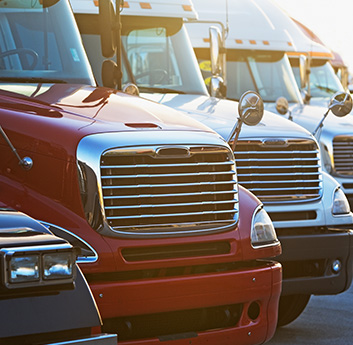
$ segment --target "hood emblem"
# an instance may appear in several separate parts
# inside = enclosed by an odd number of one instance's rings
[[[267,146],[280,146],[284,147],[288,146],[288,141],[286,139],[282,139],[274,138],[272,139],[266,139],[262,140],[262,145]]]
[[[188,157],[191,155],[190,150],[188,147],[178,146],[174,147],[170,146],[167,147],[157,148],[155,152],[157,157],[163,158],[170,157]]]

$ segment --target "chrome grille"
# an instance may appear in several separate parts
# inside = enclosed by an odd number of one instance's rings
[[[311,140],[291,139],[280,141],[267,141],[272,144],[267,145],[265,140],[247,140],[239,141],[236,146],[235,151],[239,183],[251,191],[265,204],[280,202],[298,202],[312,200],[320,198],[322,194],[321,178],[319,151],[316,143]]]
[[[353,175],[353,137],[347,136],[338,136],[334,138],[333,143],[334,168],[336,172],[341,175]]]
[[[116,231],[133,234],[152,234],[157,233],[176,234],[187,231],[191,232],[208,231],[221,228],[237,222],[238,199],[235,168],[231,153],[226,147],[201,146],[167,148],[141,147],[129,149],[110,150],[101,156],[101,178],[105,215],[109,225]]]

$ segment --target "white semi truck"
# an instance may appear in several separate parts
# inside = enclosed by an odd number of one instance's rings
[[[283,289],[279,311],[279,324],[286,324],[298,317],[305,307],[311,294],[336,294],[348,288],[351,279],[346,272],[350,272],[350,241],[351,233],[348,229],[353,220],[344,196],[336,181],[322,171],[318,145],[312,135],[301,127],[266,111],[264,117],[259,125],[253,127],[243,126],[235,151],[239,182],[248,188],[261,200],[274,223],[282,244],[283,253],[279,258],[283,266]],[[123,86],[132,82],[138,85],[142,96],[182,111],[212,128],[227,139],[236,121],[237,102],[210,97],[203,80],[184,24],[184,19],[194,20],[197,16],[190,1],[171,1],[167,3],[159,1],[142,2],[127,0],[120,14],[122,23],[121,29],[123,74]],[[105,61],[101,51],[98,8],[91,0],[70,0],[91,65],[98,83],[112,86],[117,69],[111,68],[112,62]],[[341,256],[342,252],[347,252],[347,257]],[[333,205],[340,205],[340,212]],[[100,72],[103,64],[103,78]],[[113,74],[105,66],[110,66]]]
[[[226,98],[237,100],[243,91],[250,88],[258,91],[265,103],[265,108],[278,114],[283,113],[281,105],[277,100],[284,97],[289,103],[289,110],[283,115],[304,127],[312,133],[316,130],[327,108],[304,103],[293,74],[287,55],[298,56],[302,54],[304,50],[298,50],[301,41],[294,34],[306,40],[307,38],[287,15],[270,1],[262,0],[229,2],[227,16],[225,2],[221,4],[216,4],[212,1],[195,0],[194,4],[199,14],[200,20],[211,21],[217,21],[224,24],[229,23],[228,33],[224,43],[227,54],[226,74],[227,86]],[[320,131],[320,143],[323,165],[323,169],[339,182],[352,207],[353,203],[353,167],[349,158],[351,141],[353,144],[353,131],[351,117],[339,118],[330,113],[325,120],[324,124]],[[208,24],[191,24],[187,26],[189,34],[201,67],[210,59],[208,37]],[[327,56],[331,54],[326,48],[315,42],[311,41],[317,52],[316,56]],[[206,71],[205,78],[209,77],[211,71]]]

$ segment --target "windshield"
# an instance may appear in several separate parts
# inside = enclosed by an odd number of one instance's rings
[[[185,30],[182,19],[178,18],[153,18],[134,16],[122,16],[122,40],[123,46],[122,59],[123,85],[132,82],[138,86],[141,92],[151,93],[155,92],[168,93],[207,94],[207,90],[203,82],[194,52]],[[80,28],[83,41],[85,47],[98,84],[102,85],[101,70],[104,59],[101,52],[98,25],[87,25],[91,17],[82,15],[76,15]],[[111,58],[116,61],[116,57]]]
[[[22,82],[75,83],[94,84],[94,80],[89,66],[69,4],[66,0],[24,0],[8,0],[0,2],[0,82]]]
[[[130,31],[121,38],[126,52],[126,57],[129,62],[131,75],[124,75],[123,82],[128,82],[133,78],[135,82],[139,87],[142,92],[154,92],[155,88],[164,90],[167,92],[177,92],[191,94],[206,94],[207,92],[200,73],[194,53],[183,26],[177,32],[170,34],[168,28],[160,26],[158,27],[137,29]]]
[[[238,100],[245,91],[252,90],[257,91],[261,96],[265,102],[275,102],[280,97],[284,97],[290,102],[300,103],[301,99],[299,90],[296,84],[294,76],[287,57],[284,53],[278,52],[255,52],[243,50],[235,50],[227,49],[227,72],[227,98]],[[210,64],[206,62],[209,58],[209,51],[206,49],[196,49],[196,54],[199,60],[200,67],[202,71],[204,79],[207,81],[210,76]]]
[[[312,98],[330,98],[337,92],[344,92],[344,89],[342,85],[334,71],[330,63],[326,60],[312,59],[310,65],[310,94]],[[300,85],[299,59],[295,58],[291,58],[290,62],[293,68],[297,84]]]

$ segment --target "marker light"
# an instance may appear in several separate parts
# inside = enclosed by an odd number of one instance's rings
[[[346,214],[350,213],[350,206],[348,201],[343,191],[339,188],[337,188],[335,192],[334,191],[332,210],[332,214],[335,215]]]
[[[277,243],[278,241],[276,233],[272,222],[269,216],[265,210],[260,207],[256,212],[252,222],[251,235],[251,242],[254,247]]]

